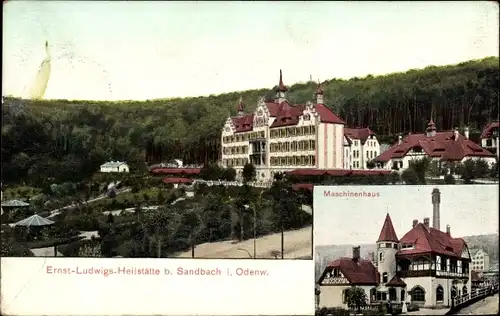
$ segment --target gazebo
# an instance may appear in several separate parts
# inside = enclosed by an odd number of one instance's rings
[[[9,221],[11,220],[12,216],[12,210],[14,210],[18,208],[28,207],[31,205],[30,204],[19,200],[13,199],[15,200],[9,200],[1,203],[2,213],[3,215],[3,211],[5,207],[5,211],[8,212]]]
[[[32,226],[37,227],[50,225],[55,223],[55,222],[46,218],[42,217],[37,214],[35,214],[31,216],[15,223],[13,226],[17,226],[32,227]]]

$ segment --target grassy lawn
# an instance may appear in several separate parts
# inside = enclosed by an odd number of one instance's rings
[[[169,190],[162,190],[158,188],[147,188],[140,191],[136,193],[128,192],[119,194],[113,199],[111,198],[107,198],[93,203],[94,206],[106,206],[112,204],[114,199],[120,204],[128,202],[132,202],[134,205],[138,206],[142,204],[149,204],[153,205],[156,203],[158,194],[161,191],[164,197],[168,196]]]

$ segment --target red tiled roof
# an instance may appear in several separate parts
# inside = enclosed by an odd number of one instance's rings
[[[290,105],[287,101],[283,101],[278,105],[276,113],[276,117],[270,127],[279,127],[296,125],[299,121],[299,118],[303,113],[305,106],[303,105]]]
[[[492,131],[496,128],[498,129],[500,125],[500,122],[496,121],[498,122],[493,122],[486,126],[483,130],[480,138],[482,139],[485,138],[490,138],[492,135]]]
[[[368,138],[369,136],[376,135],[372,130],[367,127],[365,128],[344,128],[344,133],[347,137],[349,139],[355,139],[360,140],[362,144],[364,144]]]
[[[161,180],[165,183],[172,183],[176,184],[181,183],[192,183],[193,181],[192,179],[179,177],[168,177]]]
[[[386,286],[401,287],[406,287],[406,283],[400,278],[398,276],[394,276],[386,285]]]
[[[318,176],[322,175],[339,176],[362,175],[368,175],[366,176],[375,175],[388,175],[392,172],[389,170],[362,170],[340,169],[320,169],[307,168],[303,169],[296,169],[285,173],[289,175],[306,176]]]
[[[316,111],[317,111],[321,120],[321,122],[325,123],[340,124],[344,125],[346,123],[341,119],[329,108],[325,105],[321,104],[315,104],[314,106]]]
[[[421,148],[429,156],[435,158],[439,158],[443,160],[461,160],[466,157],[495,157],[495,155],[459,134],[457,139],[455,139],[454,132],[450,132],[440,132],[433,136],[428,136],[425,134],[412,134],[405,137],[400,144],[396,144],[374,159],[377,161],[388,161],[394,158],[401,158],[405,156],[411,148]]]
[[[379,283],[380,279],[380,275],[375,267],[371,261],[367,260],[360,260],[356,261],[350,258],[344,257],[331,262],[328,266],[330,268],[335,268],[339,269],[342,273],[348,280],[351,284],[356,285],[374,285]]]
[[[431,253],[439,254],[456,257],[460,257],[465,246],[465,241],[461,238],[453,238],[446,233],[432,227],[426,228],[423,223],[419,223],[403,236],[400,240],[400,244],[410,244],[414,245],[414,249],[408,250],[402,250],[398,251],[397,255],[409,255]]]
[[[383,226],[378,239],[377,242],[386,241],[398,242],[398,239],[396,233],[394,229],[390,215],[387,213]]]
[[[152,173],[157,174],[173,174],[171,175],[178,174],[183,174],[196,175],[200,173],[201,172],[201,168],[156,168],[151,170]]]
[[[282,71],[280,68],[280,73],[279,84],[277,90],[277,91],[282,92],[286,92],[288,90],[286,86],[283,84],[282,75]]]
[[[292,189],[297,191],[300,190],[307,190],[312,191],[314,186],[313,184],[305,183],[301,183],[299,184],[294,184],[292,185]]]
[[[254,115],[252,114],[248,114],[243,116],[237,117],[232,117],[231,119],[233,124],[235,128],[236,133],[240,132],[244,132],[251,131],[253,128],[253,123]]]

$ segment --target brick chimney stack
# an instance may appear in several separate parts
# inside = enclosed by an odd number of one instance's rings
[[[435,188],[434,188],[432,192],[432,196],[433,214],[433,228],[440,230],[440,197],[441,195],[439,189]]]
[[[429,217],[425,217],[423,220],[423,223],[427,230],[429,230],[430,226],[429,227],[430,223],[430,219]]]
[[[451,235],[450,229],[451,231],[450,225],[446,225],[446,233],[448,236],[452,236]]]
[[[358,247],[353,247],[353,252],[352,257],[353,261],[358,262],[360,258],[360,246],[356,246]]]
[[[412,225],[412,227],[414,227],[418,224],[418,220],[416,219],[414,219]]]

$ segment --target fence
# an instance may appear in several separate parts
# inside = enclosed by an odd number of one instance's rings
[[[199,180],[197,179],[193,181],[194,184],[198,183],[202,183],[211,186],[223,185],[224,186],[243,186],[243,182],[237,181],[219,181]],[[255,181],[253,182],[249,182],[248,185],[250,186],[257,187],[268,188],[272,186],[273,181]]]
[[[497,283],[493,284],[490,284],[486,286],[474,289],[472,289],[471,293],[464,294],[456,297],[452,299],[452,306],[450,310],[445,315],[452,315],[456,313],[460,310],[488,296],[498,293],[499,288]]]

